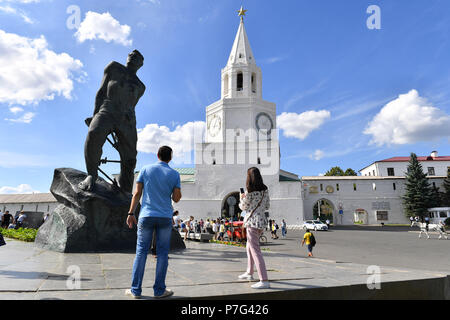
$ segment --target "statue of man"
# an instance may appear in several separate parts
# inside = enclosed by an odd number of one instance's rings
[[[137,133],[136,126],[135,107],[145,91],[145,86],[136,75],[137,71],[143,66],[144,58],[139,51],[135,50],[128,55],[126,66],[114,61],[105,68],[104,75],[100,88],[97,93],[95,101],[95,108],[93,117],[85,120],[89,125],[89,129],[84,148],[85,159],[88,177],[78,185],[82,190],[92,191],[98,176],[98,167],[100,163],[102,152],[102,147],[110,133],[115,133],[117,140],[116,148],[120,154],[121,164],[120,176],[118,180],[120,188],[127,192],[132,192],[137,153]]]

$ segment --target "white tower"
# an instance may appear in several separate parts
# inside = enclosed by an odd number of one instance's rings
[[[215,218],[224,214],[230,216],[238,212],[239,188],[245,188],[248,168],[258,167],[269,190],[271,201],[270,216],[280,221],[284,217],[289,224],[299,224],[303,219],[303,209],[301,197],[301,184],[299,180],[286,180],[280,178],[287,173],[280,171],[280,150],[276,127],[276,105],[262,99],[262,73],[256,62],[245,30],[243,18],[246,12],[242,8],[239,12],[241,19],[229,58],[221,73],[221,99],[206,107],[207,130],[204,143],[196,143],[195,158],[195,175],[192,181],[182,183],[183,200],[173,207],[185,215],[207,218]]]
[[[207,126],[206,143],[222,143],[227,141],[227,137],[229,138],[234,135],[238,136],[247,134],[250,141],[255,141],[259,138],[254,134],[260,130],[265,130],[270,140],[270,132],[276,128],[276,104],[262,100],[262,74],[261,69],[257,66],[247,35],[244,25],[243,17],[246,10],[241,9],[239,13],[241,20],[229,57],[227,64],[222,70],[221,75],[221,99],[212,104],[206,108],[206,120]],[[250,134],[249,128],[254,131]]]

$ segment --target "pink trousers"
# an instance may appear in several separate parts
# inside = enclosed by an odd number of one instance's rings
[[[252,275],[254,271],[254,265],[256,265],[257,270],[260,281],[268,281],[266,266],[261,252],[259,242],[259,238],[263,231],[256,228],[246,228],[247,240],[246,248],[248,260],[247,273]]]

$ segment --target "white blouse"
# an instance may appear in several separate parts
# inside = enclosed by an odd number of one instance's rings
[[[246,193],[244,198],[240,200],[239,207],[241,210],[246,211],[246,214],[249,214],[256,208],[249,220],[245,223],[244,227],[251,227],[259,229],[264,229],[267,224],[267,219],[265,213],[266,210],[270,208],[270,201],[269,194],[268,190],[264,191],[255,191],[250,193]],[[260,202],[262,203],[258,206]]]

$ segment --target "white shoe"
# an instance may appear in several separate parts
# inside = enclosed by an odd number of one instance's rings
[[[125,295],[132,297],[135,299],[139,299],[141,298],[140,294],[139,296],[135,295],[131,292],[131,289],[127,289],[125,292]]]
[[[252,288],[257,289],[265,289],[270,288],[270,286],[269,281],[259,281],[259,282],[251,286]]]
[[[160,299],[161,298],[165,298],[170,296],[174,294],[174,292],[170,289],[166,289],[164,293],[163,294],[158,296],[154,296],[154,298]]]
[[[253,276],[250,274],[246,272],[245,273],[238,276],[239,279],[244,280],[253,280]]]

